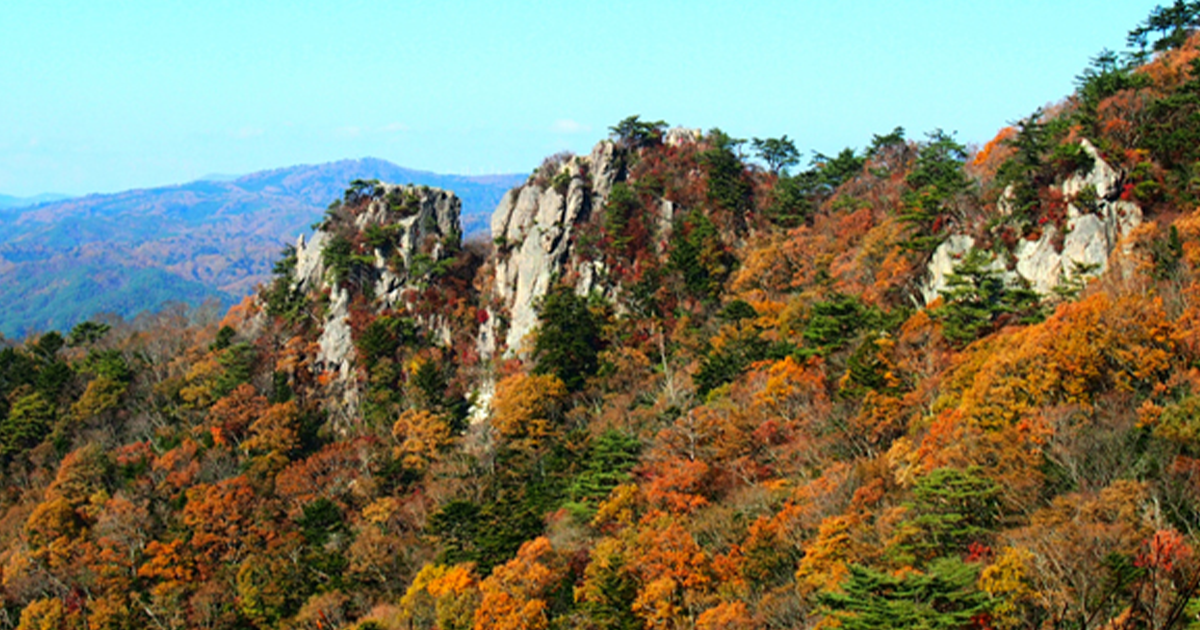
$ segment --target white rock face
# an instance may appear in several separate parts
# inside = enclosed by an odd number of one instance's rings
[[[698,141],[702,138],[702,131],[699,129],[695,129],[680,127],[676,127],[668,130],[663,139],[665,144],[669,146],[678,146],[684,144],[694,143]]]
[[[1142,212],[1136,204],[1118,199],[1121,175],[1104,161],[1091,143],[1082,139],[1081,146],[1094,160],[1093,168],[1085,175],[1074,175],[1062,183],[1061,190],[1068,201],[1066,234],[1062,235],[1053,225],[1047,225],[1037,240],[1021,240],[1013,253],[1016,259],[1015,273],[1006,271],[1011,282],[1021,278],[1040,294],[1048,295],[1063,281],[1083,276],[1099,276],[1107,270],[1110,257],[1118,247],[1122,239],[1142,222]],[[965,254],[976,243],[973,237],[962,234],[953,234],[938,247],[931,258],[921,292],[925,304],[929,304],[947,288],[947,277]],[[1095,199],[1094,208],[1079,208],[1075,202],[1082,197]],[[992,268],[999,271],[1006,269],[999,259],[993,259]],[[1001,203],[1001,213],[1005,211],[1007,204]],[[1061,237],[1061,249],[1055,244]]]
[[[452,193],[434,188],[380,184],[381,194],[371,201],[365,211],[354,217],[354,228],[361,232],[372,226],[396,226],[394,244],[374,252],[375,295],[377,308],[396,308],[402,305],[402,296],[405,290],[413,286],[414,263],[422,253],[434,262],[444,259],[446,239],[459,239],[461,234],[460,212],[462,202]],[[319,339],[318,367],[337,373],[342,384],[349,384],[352,377],[354,349],[349,320],[350,292],[334,283],[327,275],[322,259],[322,250],[331,236],[323,230],[319,230],[306,242],[302,235],[296,244],[295,288],[316,293],[328,290],[330,302]],[[415,198],[407,216],[400,216],[388,206],[387,195]],[[389,265],[388,260],[393,255],[403,262],[403,269],[396,273]],[[437,328],[437,322],[423,322],[444,338],[448,333]]]
[[[570,178],[564,194],[553,188],[542,189],[530,183],[505,195],[492,217],[493,234],[498,245],[496,260],[494,295],[499,298],[509,320],[503,343],[509,356],[524,354],[531,350],[525,342],[537,324],[536,304],[566,268],[574,253],[573,235],[579,224],[588,219],[593,209],[602,206],[620,172],[614,158],[615,147],[610,141],[598,143],[589,156],[576,158],[563,166]],[[600,286],[604,268],[598,261],[577,261],[580,275],[576,290],[582,294]],[[492,316],[480,336],[480,352],[490,356],[497,346],[495,320]]]
[[[351,369],[349,358],[353,349],[351,330],[348,319],[350,295],[346,289],[336,286],[331,289],[330,303],[322,333],[318,340],[319,350],[317,361],[330,369],[335,369],[342,379],[349,378]]]
[[[1058,281],[1062,271],[1063,256],[1055,251],[1053,240],[1058,231],[1050,225],[1043,233],[1042,237],[1035,241],[1022,240],[1018,243],[1015,255],[1017,259],[1016,269],[1017,275],[1028,280],[1032,288],[1042,295],[1049,294]]]

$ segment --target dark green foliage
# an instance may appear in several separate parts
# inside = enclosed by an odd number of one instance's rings
[[[835,294],[827,300],[813,303],[810,316],[803,333],[803,337],[814,353],[824,355],[835,351],[845,346],[864,328],[877,325],[880,321],[880,312],[862,303],[856,296]]]
[[[732,301],[725,306],[717,316],[727,322],[737,322],[746,319],[752,319],[758,316],[756,310],[748,303],[740,299]]]
[[[272,266],[272,273],[277,276],[282,276],[293,277],[298,259],[297,252],[295,246],[287,244],[280,253],[279,258]]]
[[[629,148],[641,148],[661,142],[662,135],[667,125],[665,121],[641,121],[639,115],[633,115],[624,119],[614,126],[609,128],[611,137],[622,146]]]
[[[1156,5],[1146,20],[1128,33],[1127,42],[1131,47],[1138,47],[1135,59],[1145,59],[1147,44],[1155,52],[1181,47],[1191,32],[1200,26],[1200,1],[1175,0],[1173,4],[1167,7]],[[1157,33],[1156,39],[1151,43],[1150,37]]]
[[[995,186],[1001,190],[1011,185],[1013,215],[1017,220],[1027,221],[1036,214],[1041,202],[1039,195],[1043,189],[1053,183],[1052,174],[1046,167],[1045,156],[1050,152],[1052,145],[1052,136],[1050,128],[1042,119],[1043,113],[1040,108],[1016,123],[1017,133],[1008,143],[1016,149],[1016,154],[999,167]]]
[[[697,393],[703,396],[716,388],[737,378],[750,364],[767,358],[771,344],[756,335],[748,335],[728,343],[719,351],[711,352],[702,359],[700,368],[694,377]]]
[[[74,347],[93,344],[101,339],[111,329],[111,325],[90,321],[86,321],[78,324],[72,328],[67,338],[67,346]]]
[[[215,340],[210,346],[210,350],[217,351],[223,350],[227,348],[231,345],[233,340],[237,333],[232,327],[224,326],[219,329]]]
[[[810,186],[805,186],[813,180],[808,172],[790,176],[785,173],[781,174],[772,190],[771,203],[765,213],[768,219],[780,227],[793,228],[804,224],[816,207],[814,200],[815,196]]]
[[[249,382],[252,376],[257,357],[257,353],[253,346],[246,342],[239,342],[225,349],[216,359],[223,369],[217,380],[214,393],[219,398],[228,394],[239,385]]]
[[[951,223],[956,217],[958,208],[972,187],[963,170],[966,154],[966,148],[940,129],[928,134],[928,140],[920,145],[915,166],[905,180],[909,190],[903,195],[904,211],[899,217],[911,226],[911,232],[904,246],[911,249],[924,252],[932,251],[939,245]]]
[[[833,157],[818,153],[814,157],[812,163],[817,176],[816,180],[821,193],[830,194],[844,183],[862,172],[866,160],[865,156],[860,156],[852,148],[845,148]]]
[[[539,327],[534,349],[535,374],[553,374],[563,381],[569,391],[578,391],[582,389],[586,378],[594,374],[598,367],[598,353],[600,349],[600,327],[596,317],[590,310],[586,299],[575,294],[570,286],[558,285],[546,294],[539,307]]]
[[[411,191],[407,191],[401,188],[394,188],[386,194],[385,201],[389,211],[397,214],[402,218],[412,216],[418,213],[420,209],[420,197]]]
[[[322,250],[322,261],[325,269],[332,273],[335,280],[339,281],[344,279],[350,274],[351,268],[354,263],[354,247],[352,242],[344,236],[339,234],[334,234],[330,240],[325,244]]]
[[[7,412],[9,394],[22,385],[32,386],[37,374],[37,364],[34,359],[25,353],[13,348],[2,348],[0,352],[0,412]]]
[[[379,180],[375,179],[354,179],[344,193],[343,198],[345,205],[352,206],[357,204],[364,200],[374,196],[379,185]]]
[[[622,182],[614,183],[606,204],[603,216],[604,233],[610,240],[613,250],[627,257],[632,253],[628,250],[634,239],[629,232],[629,228],[637,213],[641,211],[641,203],[633,189]]]
[[[785,172],[781,173],[772,191],[771,203],[764,212],[767,218],[780,227],[791,228],[804,224],[808,217],[845,182],[862,172],[867,157],[858,155],[853,149],[845,148],[835,158],[816,152],[808,169],[793,176]]]
[[[333,536],[344,533],[347,528],[340,510],[336,503],[327,498],[320,498],[304,506],[302,516],[296,520],[306,542],[313,547],[323,546]]]
[[[997,524],[1001,510],[999,499],[1000,489],[992,480],[982,475],[978,466],[963,470],[952,468],[939,468],[918,479],[914,488],[912,501],[907,504],[909,516],[899,528],[903,532],[899,542],[888,551],[899,564],[919,564],[934,557],[966,553],[971,543],[982,542],[988,538]]]
[[[449,381],[453,368],[452,362],[421,361],[417,368],[409,377],[415,395],[412,403],[417,406],[447,414],[450,427],[454,433],[459,433],[466,429],[466,420],[469,410],[469,403],[462,395],[451,395]]]
[[[1190,65],[1190,80],[1166,96],[1151,103],[1147,110],[1142,130],[1145,136],[1144,145],[1149,148],[1153,157],[1167,169],[1185,169],[1200,158],[1200,59],[1194,59]]]
[[[897,126],[890,133],[881,135],[873,133],[871,145],[867,152],[867,157],[875,157],[887,149],[892,147],[905,145],[905,129],[901,126]]]
[[[1179,264],[1183,257],[1183,250],[1181,238],[1175,225],[1171,225],[1166,238],[1154,241],[1151,246],[1151,255],[1154,265],[1152,274],[1155,279],[1164,280],[1174,277],[1179,268]]]
[[[960,630],[975,626],[976,619],[988,611],[988,596],[974,587],[979,567],[954,558],[943,558],[929,564],[925,573],[908,573],[900,577],[857,565],[850,565],[850,576],[843,586],[843,592],[823,594],[820,598],[821,605],[847,630],[911,629],[916,630]]]
[[[1144,87],[1149,83],[1149,77],[1143,74],[1133,72],[1133,66],[1122,62],[1117,54],[1106,48],[1090,60],[1089,67],[1076,77],[1077,95],[1086,115],[1092,116],[1101,101],[1123,90]]]
[[[44,361],[52,360],[65,345],[65,341],[60,333],[53,331],[41,336],[30,348],[33,354]]]
[[[537,512],[524,498],[525,493],[503,488],[494,499],[482,505],[466,501],[452,501],[429,518],[426,531],[437,540],[441,549],[437,561],[447,564],[476,561],[482,575],[488,574],[492,568],[512,558],[523,542],[538,535],[543,528],[542,513]]]
[[[752,190],[750,182],[746,178],[745,167],[735,151],[745,141],[732,138],[719,129],[714,129],[709,132],[708,138],[709,148],[701,153],[700,162],[705,168],[708,179],[708,199],[721,209],[738,214],[748,211],[752,204]]]
[[[74,373],[69,364],[62,360],[54,359],[45,362],[39,366],[34,382],[35,389],[51,401],[59,401],[62,394],[74,376]]]
[[[363,239],[365,244],[372,249],[386,250],[394,244],[399,236],[403,234],[404,228],[401,224],[377,225],[373,224],[367,226],[363,231]]]
[[[16,456],[38,445],[49,434],[56,415],[53,407],[40,392],[31,392],[17,398],[12,404],[6,417],[0,419],[0,463],[6,463]]]
[[[99,377],[104,377],[114,381],[127,383],[133,380],[134,373],[120,351],[114,349],[108,350],[101,350],[91,349],[81,365],[81,370]]]
[[[752,138],[751,145],[761,160],[765,162],[772,173],[785,174],[788,168],[799,163],[800,155],[793,141],[785,135],[780,138],[770,138],[764,139]]]
[[[595,513],[595,509],[609,494],[619,484],[627,482],[630,477],[629,472],[637,462],[641,444],[637,437],[609,429],[593,440],[582,465],[582,469],[576,476],[567,489],[568,507],[582,522],[588,522]]]
[[[736,261],[722,241],[715,225],[708,217],[698,210],[694,210],[677,220],[674,229],[675,236],[669,255],[670,266],[682,275],[685,287],[689,294],[702,300],[714,300],[718,298],[725,280],[732,271]]]
[[[784,342],[772,343],[764,339],[755,330],[747,330],[729,340],[718,350],[711,351],[702,359],[700,369],[693,378],[699,395],[705,395],[720,386],[733,381],[748,367],[755,362],[769,359],[776,360],[783,359],[794,351],[794,347]]]
[[[1094,167],[1094,158],[1083,148],[1082,144],[1074,143],[1056,145],[1050,158],[1054,171],[1062,176],[1068,177],[1077,173],[1086,173]]]
[[[299,287],[293,287],[295,283],[294,271],[297,260],[295,247],[289,245],[282,251],[280,259],[274,264],[273,270],[274,276],[269,287],[262,293],[266,304],[266,312],[273,317],[279,317],[290,323],[294,323],[299,319],[306,302],[306,297]]]
[[[369,370],[382,358],[393,358],[400,346],[414,346],[419,341],[416,326],[411,318],[388,315],[383,315],[374,319],[358,336],[355,342],[360,362]]]
[[[945,303],[932,311],[932,315],[941,320],[945,338],[961,348],[986,333],[1010,322],[1030,323],[1041,319],[1042,315],[1037,292],[1022,286],[1009,286],[1001,274],[991,268],[991,261],[987,254],[973,248],[947,278],[948,288],[940,293]]]
[[[272,280],[270,287],[265,293],[266,311],[270,316],[283,318],[287,322],[294,322],[298,321],[306,303],[306,297],[298,287],[293,290],[291,277],[277,277]]]
[[[295,393],[292,388],[289,382],[289,377],[286,372],[276,371],[272,373],[272,386],[270,394],[268,397],[270,403],[274,404],[287,402],[293,398]]]
[[[879,342],[884,336],[880,334],[868,334],[849,357],[846,364],[846,374],[840,390],[841,395],[849,397],[858,397],[872,391],[889,394],[896,394],[899,388],[888,383],[887,373],[888,367],[879,356]]]
[[[454,564],[476,560],[475,545],[480,523],[480,508],[477,503],[459,500],[450,502],[443,506],[428,519],[426,531],[438,540],[441,550],[438,561],[448,564]]]

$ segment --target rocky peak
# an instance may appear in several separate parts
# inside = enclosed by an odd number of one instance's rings
[[[575,227],[589,218],[594,208],[602,207],[614,184],[624,176],[623,168],[616,156],[620,149],[608,140],[596,145],[590,155],[571,158],[555,166],[554,173],[540,173],[523,186],[510,190],[503,198],[492,217],[492,233],[496,244],[494,294],[502,310],[507,313],[507,330],[500,330],[495,324],[497,317],[490,318],[491,325],[481,336],[481,351],[490,356],[501,340],[510,354],[525,351],[524,341],[537,324],[536,303],[550,288],[552,280],[561,275],[571,257]],[[592,281],[578,283],[577,291],[587,294],[593,287]]]
[[[301,235],[297,241],[293,289],[310,295],[328,293],[328,303],[318,340],[319,349],[316,361],[319,370],[337,373],[337,382],[343,385],[347,407],[357,399],[352,377],[354,349],[350,320],[350,306],[354,291],[364,291],[373,296],[372,308],[378,311],[407,308],[402,297],[406,290],[416,287],[436,264],[448,257],[461,243],[460,200],[453,192],[421,186],[372,183],[357,195],[348,193],[345,202],[332,206],[325,220],[309,240]],[[438,322],[422,322],[428,328],[437,328]]]

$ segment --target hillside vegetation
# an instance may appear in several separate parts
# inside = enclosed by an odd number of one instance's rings
[[[462,242],[455,197],[435,189],[357,180],[328,209],[314,238],[285,251],[269,284],[221,317],[177,309],[127,322],[87,323],[0,350],[0,628],[595,628],[1194,628],[1200,609],[1200,78],[1200,6],[1178,1],[1133,31],[1130,55],[1100,54],[1067,99],[1018,122],[975,151],[938,130],[912,138],[901,128],[872,137],[866,150],[816,156],[806,165],[788,137],[740,141],[717,129],[694,133],[635,117],[621,121],[590,156],[553,155],[500,203],[493,243]],[[1101,225],[1080,251],[1102,252],[1102,264],[1060,259],[1083,225]],[[520,301],[535,291],[536,326],[520,336]],[[1023,275],[1033,259],[1063,263],[1058,276]],[[935,282],[937,259],[951,265]]]

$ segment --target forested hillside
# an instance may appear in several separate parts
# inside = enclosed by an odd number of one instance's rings
[[[368,158],[263,171],[217,181],[202,180],[179,185],[59,200],[5,210],[0,238],[0,334],[17,338],[32,333],[69,329],[77,323],[107,313],[129,318],[176,301],[194,306],[213,299],[228,308],[267,279],[280,248],[319,219],[325,206],[354,179],[375,179],[455,188],[464,201],[464,222],[467,235],[486,232],[487,217],[505,190],[523,178],[513,175],[457,176],[405,169],[379,159]]]
[[[1200,6],[1178,1],[1132,31],[1128,54],[1103,53],[1080,75],[1076,93],[1003,129],[985,146],[970,149],[940,129],[913,136],[899,128],[871,137],[866,148],[805,160],[788,136],[739,140],[717,129],[701,133],[631,116],[586,156],[554,155],[499,202],[490,243],[462,241],[461,200],[443,189],[358,180],[330,205],[313,236],[282,252],[270,283],[223,315],[178,310],[39,336],[0,350],[0,628],[596,628],[1188,628],[1200,623],[1200,86]]]

